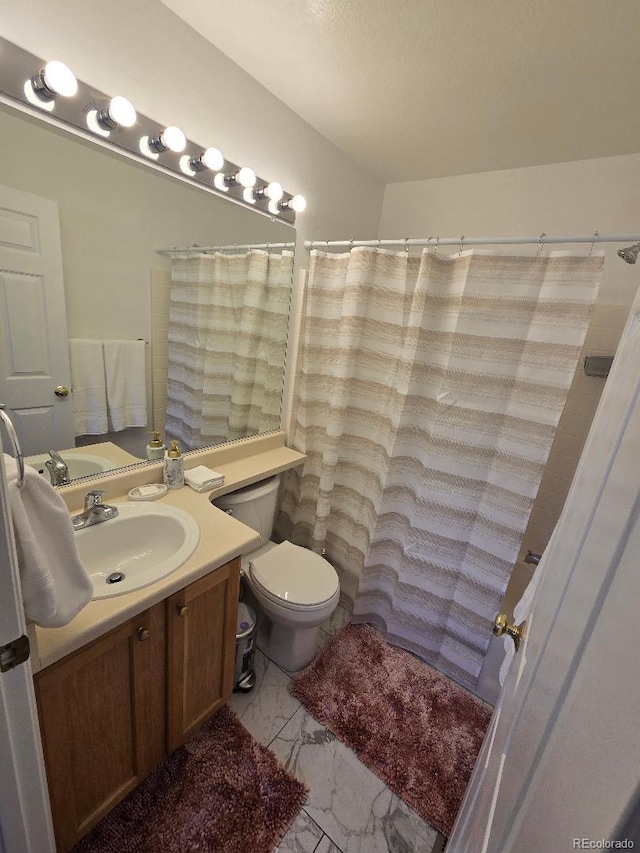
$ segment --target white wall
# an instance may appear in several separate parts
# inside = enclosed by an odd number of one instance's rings
[[[382,238],[473,235],[519,235],[592,233],[596,229],[601,232],[640,232],[640,154],[613,157],[420,181],[392,184],[386,187],[378,237]],[[615,256],[617,246],[608,248],[600,302],[629,305],[640,280],[638,268],[627,265]],[[503,247],[503,251],[512,252],[515,247]],[[583,245],[577,251],[587,251]]]
[[[205,145],[216,145],[232,162],[250,164],[261,177],[279,181],[288,191],[302,193],[308,200],[308,210],[298,217],[300,239],[331,238],[346,234],[374,234],[377,230],[383,194],[383,184],[368,175],[240,68],[156,0],[68,0],[4,0],[0,20],[0,34],[38,56],[63,59],[81,79],[108,93],[127,95],[140,111],[161,122],[178,124],[190,138]],[[232,6],[229,15],[219,26],[233,26]]]

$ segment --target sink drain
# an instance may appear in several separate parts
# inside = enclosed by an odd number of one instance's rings
[[[120,582],[125,578],[125,574],[121,572],[114,572],[108,576],[106,580],[107,584],[114,584]]]

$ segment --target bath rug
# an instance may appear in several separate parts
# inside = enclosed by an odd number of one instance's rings
[[[327,645],[318,657],[291,682],[290,691],[313,716],[355,752],[359,759],[435,829],[449,836],[491,717],[488,708],[442,674],[406,651],[388,645],[380,633],[367,624],[347,624]]]
[[[73,847],[73,853],[227,853],[270,853],[290,826],[306,799],[307,788],[288,773],[272,753],[253,738],[230,709],[225,706],[156,769],[81,840]]]

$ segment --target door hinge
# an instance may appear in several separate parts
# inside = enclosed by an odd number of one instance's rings
[[[6,672],[27,661],[30,655],[30,647],[29,638],[25,635],[22,636],[13,641],[0,647],[0,673]]]

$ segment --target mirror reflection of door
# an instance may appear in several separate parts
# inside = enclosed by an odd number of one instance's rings
[[[39,452],[44,448],[74,447],[73,417],[71,396],[56,396],[56,386],[70,387],[70,376],[58,205],[55,201],[6,187],[0,187],[0,295],[5,308],[0,313],[0,402],[4,403],[16,429],[25,455]]]

